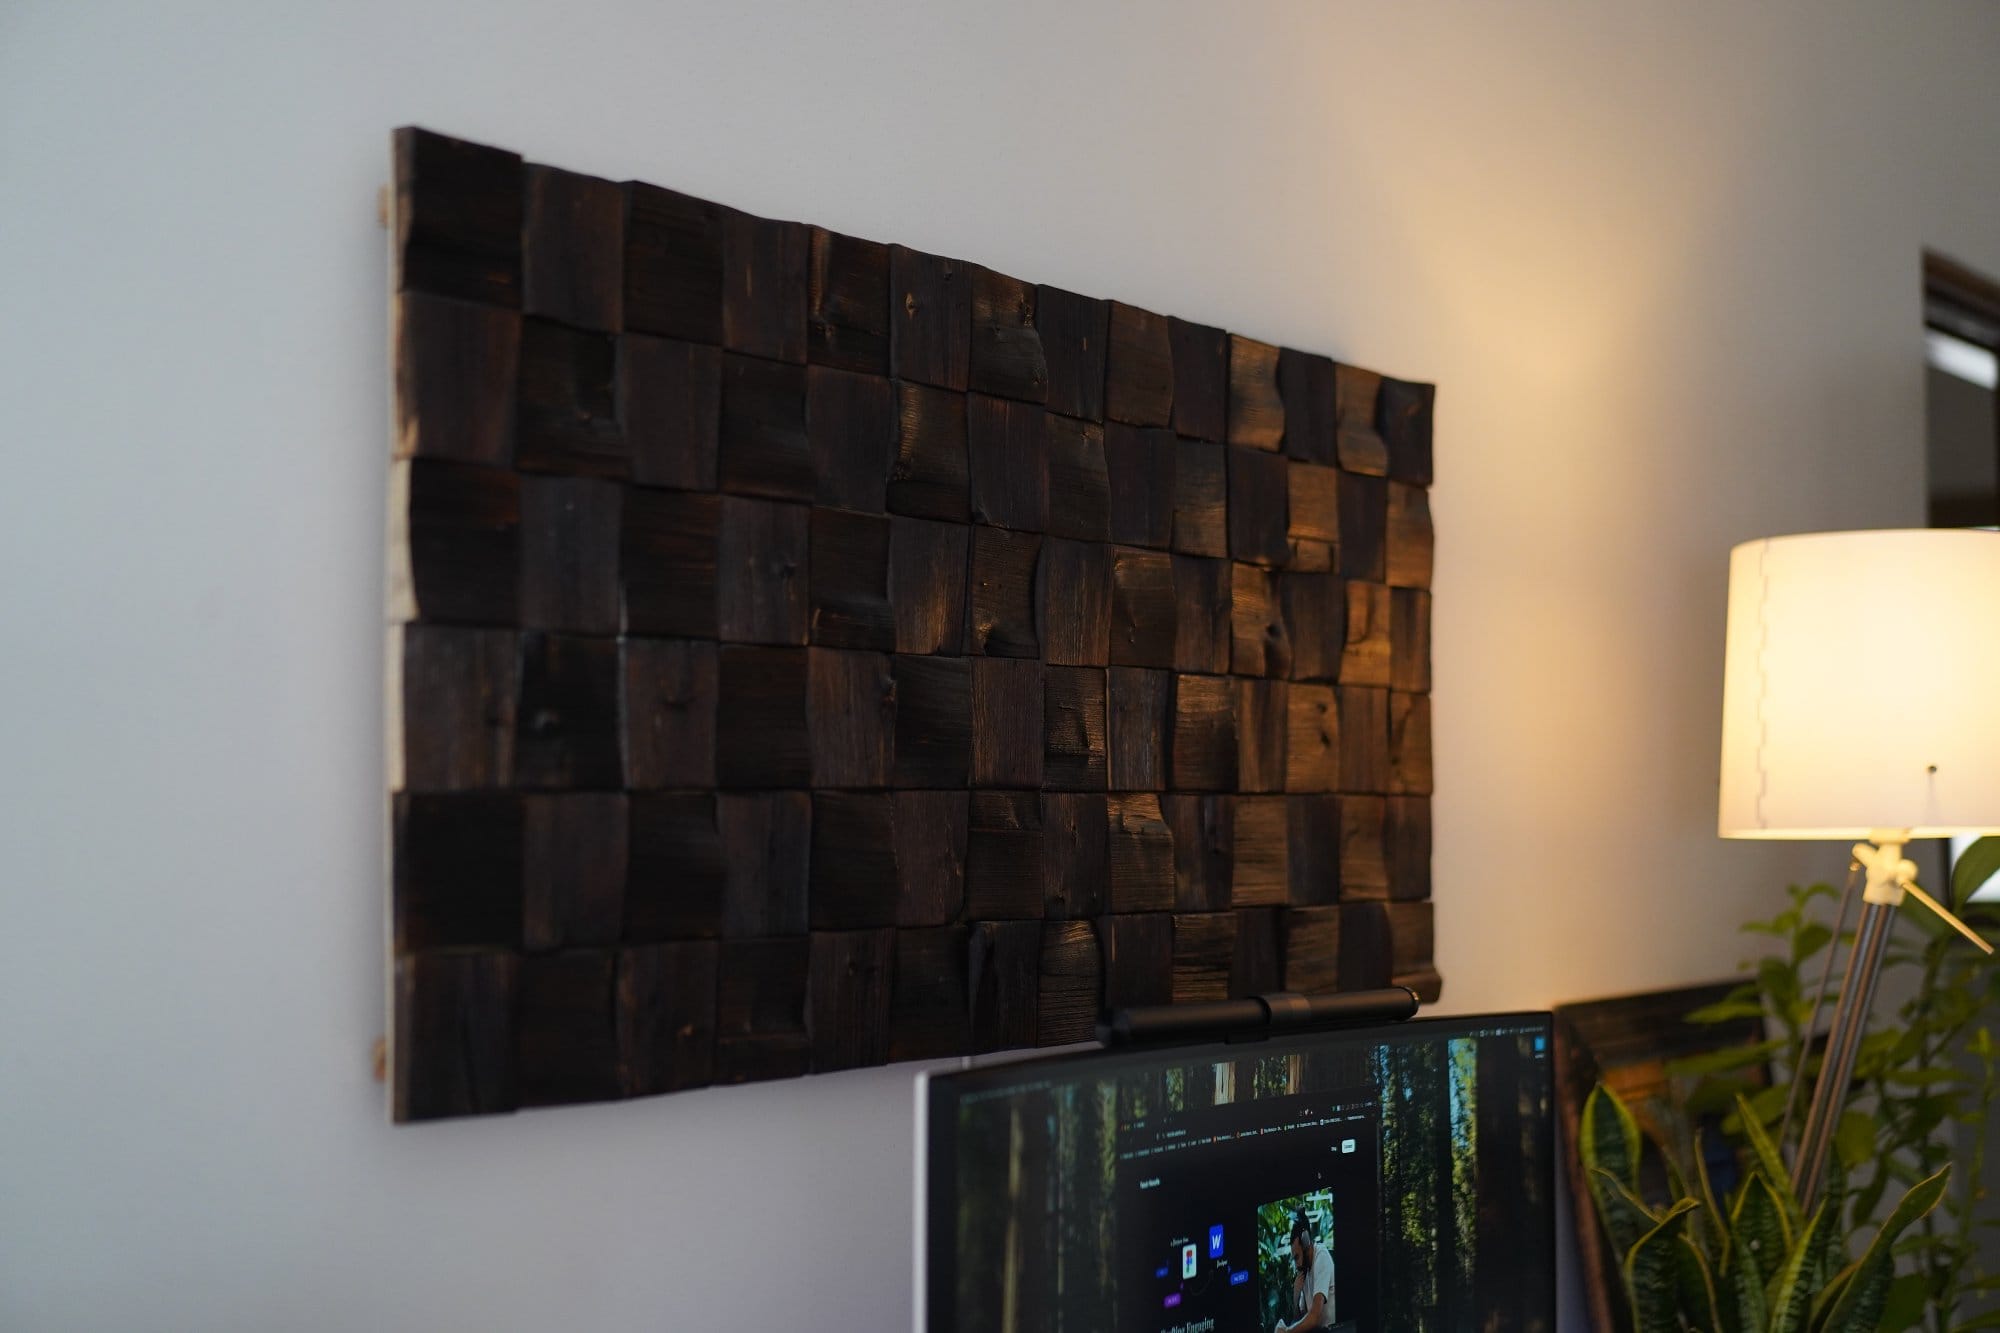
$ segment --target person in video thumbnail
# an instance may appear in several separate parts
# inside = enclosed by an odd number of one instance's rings
[[[1288,1324],[1281,1319],[1274,1325],[1274,1333],[1294,1333],[1331,1326],[1334,1314],[1334,1265],[1329,1249],[1316,1243],[1311,1227],[1304,1210],[1294,1213],[1291,1246],[1296,1270],[1294,1293],[1295,1322]]]

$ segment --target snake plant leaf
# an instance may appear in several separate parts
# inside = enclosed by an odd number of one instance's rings
[[[1880,1326],[1894,1272],[1894,1260],[1884,1253],[1872,1260],[1864,1259],[1844,1270],[1837,1281],[1830,1284],[1815,1308],[1820,1317],[1815,1327],[1821,1333],[1876,1333]]]
[[[1708,1254],[1714,1267],[1718,1270],[1728,1263],[1730,1256],[1730,1236],[1725,1214],[1718,1204],[1707,1162],[1703,1132],[1698,1128],[1695,1133],[1693,1155],[1696,1180],[1699,1190],[1699,1200],[1703,1206],[1700,1229],[1706,1240]]]
[[[1826,1327],[1836,1333],[1873,1333],[1880,1323],[1893,1273],[1892,1248],[1902,1232],[1938,1206],[1945,1193],[1950,1170],[1948,1165],[1910,1189],[1892,1211],[1858,1262],[1858,1275],[1848,1283],[1828,1312]]]
[[[1642,1235],[1626,1254],[1621,1267],[1632,1312],[1635,1333],[1679,1333],[1682,1327],[1677,1300],[1676,1254],[1686,1215],[1697,1207],[1692,1199],[1682,1199],[1670,1208],[1656,1225]]]
[[[1728,1312],[1732,1317],[1730,1327],[1737,1333],[1763,1333],[1768,1323],[1765,1289],[1766,1279],[1746,1245],[1739,1242],[1733,1249],[1733,1262],[1724,1269],[1724,1299],[1729,1303]]]
[[[1962,907],[1978,889],[1996,874],[2000,874],[2000,836],[1985,836],[1974,841],[1958,859],[1952,870],[1950,902],[1955,907]]]
[[[1847,1173],[1837,1152],[1829,1154],[1821,1198],[1830,1221],[1823,1238],[1823,1250],[1819,1260],[1822,1273],[1837,1273],[1847,1262],[1844,1218],[1847,1199]]]
[[[1664,1220],[1607,1171],[1593,1167],[1590,1172],[1590,1185],[1593,1199],[1614,1253],[1623,1256],[1646,1233]]]
[[[1748,1177],[1735,1205],[1731,1220],[1734,1266],[1754,1273],[1760,1289],[1775,1276],[1792,1244],[1792,1230],[1775,1191],[1759,1172]]]
[[[1712,1270],[1700,1246],[1684,1226],[1672,1246],[1672,1262],[1680,1312],[1698,1329],[1718,1330],[1722,1328],[1721,1309]]]
[[[1926,1275],[1920,1273],[1898,1274],[1890,1283],[1885,1306],[1879,1326],[1883,1333],[1899,1333],[1921,1322],[1929,1298],[1929,1281]]]
[[[1636,1119],[1622,1101],[1606,1087],[1599,1085],[1587,1098],[1581,1117],[1579,1146],[1586,1170],[1605,1170],[1628,1190],[1637,1190],[1641,1149],[1641,1135]]]
[[[1788,1186],[1790,1175],[1776,1146],[1746,1099],[1739,1096],[1737,1104],[1740,1121],[1763,1173],[1789,1225],[1787,1230],[1796,1231],[1801,1220],[1799,1205]]]
[[[1769,1333],[1802,1333],[1814,1299],[1827,1277],[1823,1264],[1825,1249],[1824,1232],[1834,1225],[1829,1210],[1823,1205],[1815,1209],[1796,1239],[1782,1266],[1767,1288],[1767,1303],[1770,1308]]]

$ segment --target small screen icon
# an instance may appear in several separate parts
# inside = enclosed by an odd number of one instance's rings
[[[1223,1238],[1224,1230],[1222,1226],[1216,1225],[1209,1228],[1208,1247],[1208,1253],[1210,1258],[1220,1258],[1223,1254]]]
[[[1199,1256],[1199,1247],[1192,1242],[1183,1247],[1182,1254],[1182,1279],[1190,1279],[1196,1276]]]
[[[1353,1139],[1343,1139],[1341,1150],[1343,1154],[1353,1154],[1357,1149],[1357,1141]]]

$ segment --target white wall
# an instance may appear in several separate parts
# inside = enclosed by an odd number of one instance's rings
[[[1439,382],[1436,683],[1439,946],[1451,1009],[1533,1005],[1727,972],[1740,952],[1733,923],[1773,902],[1786,877],[1837,873],[1837,850],[1724,844],[1712,836],[1726,549],[1741,538],[1800,529],[1921,522],[1920,246],[2000,272],[2000,11],[1987,3],[1104,4],[448,4],[13,4],[0,27],[0,981],[0,1324],[10,1328],[714,1327],[775,1318],[830,1329],[898,1328],[906,1318],[908,1070],[891,1070],[478,1122],[392,1130],[368,1058],[383,1021],[378,666],[385,427],[384,246],[373,217],[392,126],[413,121],[588,172],[661,181],[750,208],[914,244]]]

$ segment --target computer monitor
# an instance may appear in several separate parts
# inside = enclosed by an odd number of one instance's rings
[[[1252,1333],[1299,1324],[1355,1333],[1555,1329],[1552,1026],[1546,1013],[1419,1021],[1245,1043],[1089,1052],[926,1076],[919,1081],[917,1333]]]

